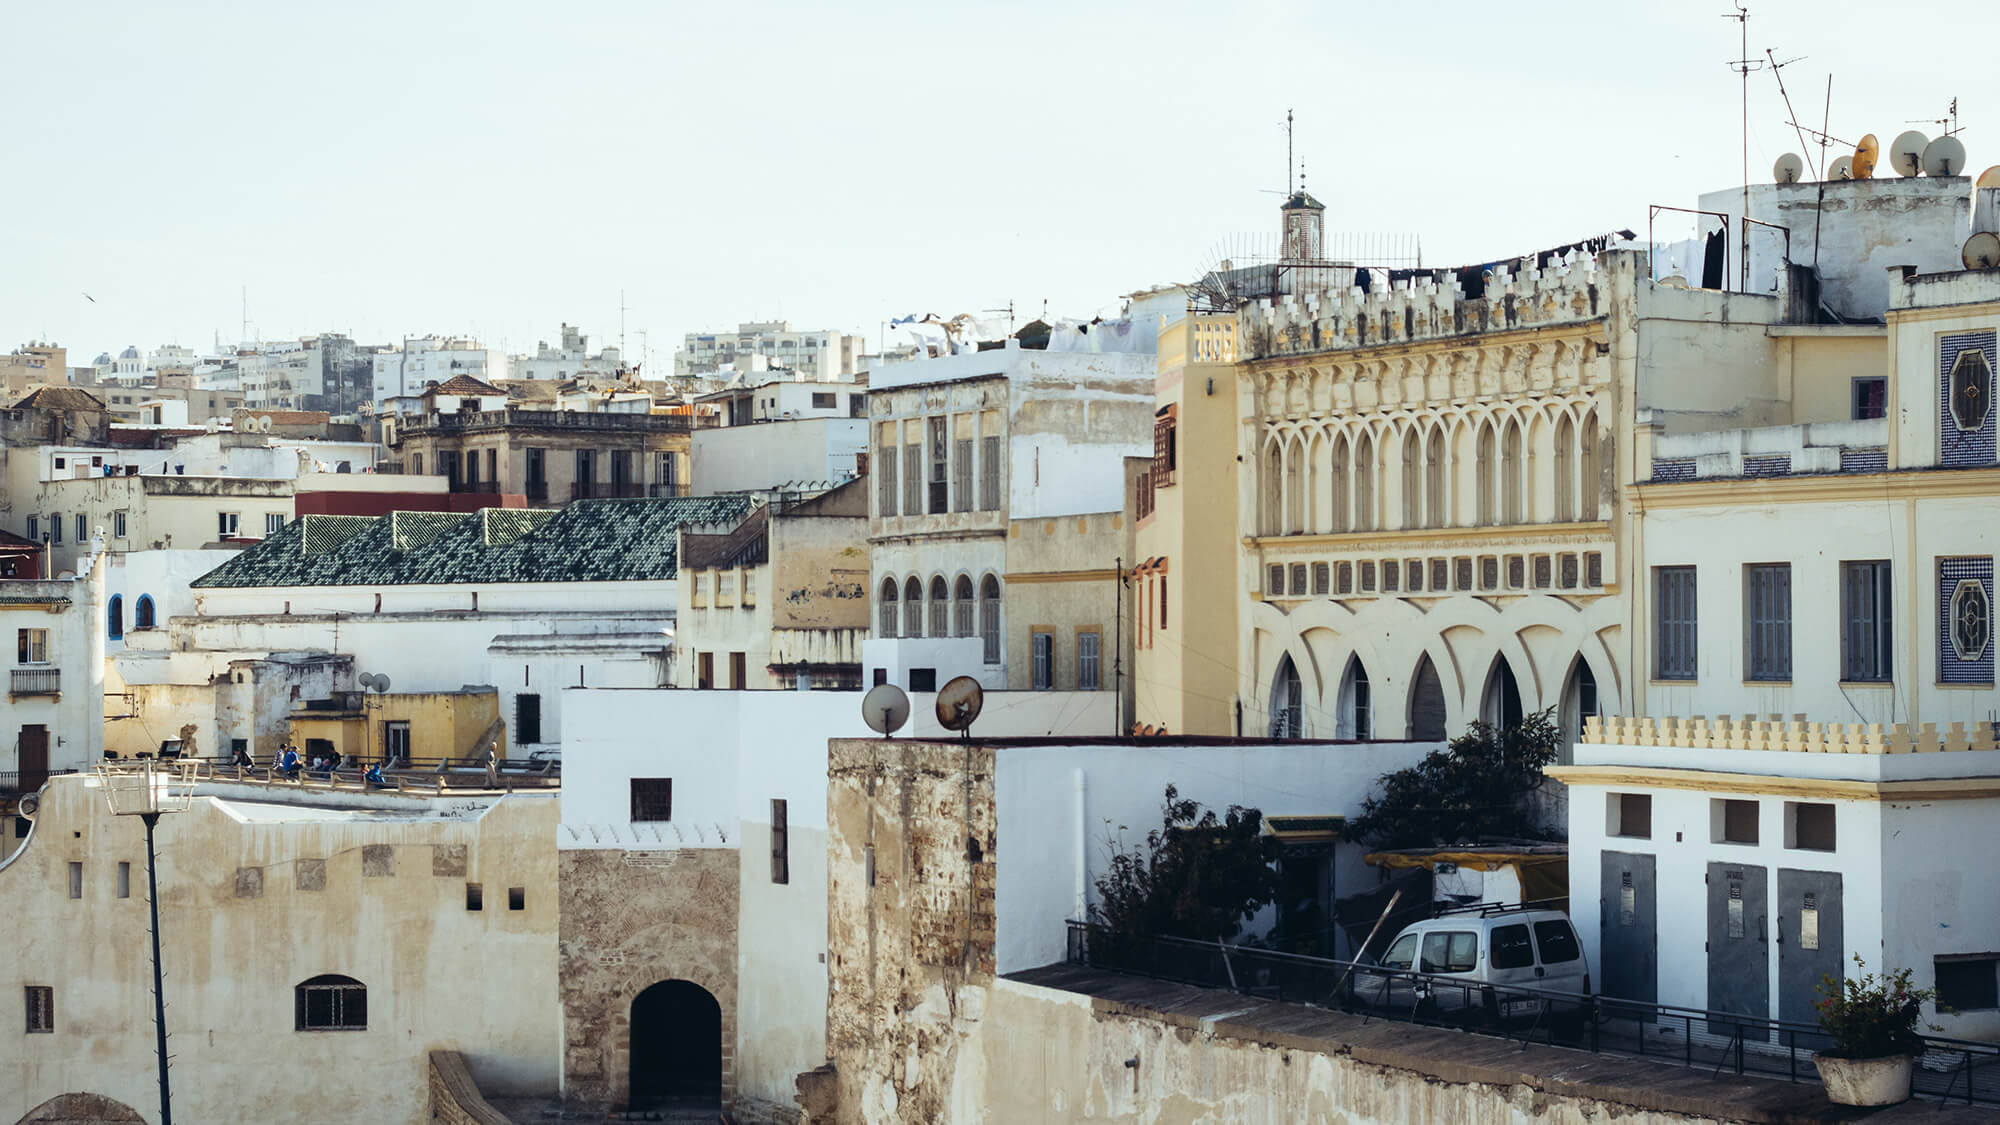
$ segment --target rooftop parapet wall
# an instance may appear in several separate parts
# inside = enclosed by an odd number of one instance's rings
[[[1455,282],[1408,281],[1383,291],[1365,292],[1356,287],[1295,293],[1246,305],[1239,313],[1236,354],[1250,360],[1400,344],[1493,332],[1587,322],[1607,315],[1607,284],[1613,271],[1633,272],[1636,255],[1609,251],[1603,258],[1578,254],[1546,270],[1531,269],[1517,274],[1497,269],[1487,275],[1484,296],[1467,299]]]
[[[1753,716],[1706,718],[1604,716],[1586,718],[1582,744],[1676,748],[1694,750],[1712,749],[1874,755],[1996,750],[1993,725],[1953,723],[1941,733],[1936,725],[1811,723],[1796,715],[1789,721],[1773,718],[1761,720]]]
[[[1879,418],[1854,421],[1732,429],[1655,437],[1652,447],[1650,479],[1663,481],[1886,470],[1887,419]]]

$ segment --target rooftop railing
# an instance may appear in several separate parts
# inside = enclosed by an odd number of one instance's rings
[[[1812,1054],[1832,1044],[1817,1025],[1590,994],[1486,983],[1459,976],[1172,937],[1110,940],[1095,938],[1089,923],[1070,920],[1065,958],[1069,963],[1363,1015],[1367,1017],[1443,1027],[1509,1039],[1524,1047],[1535,1042],[1607,1055],[1656,1060],[1720,1075],[1765,1075],[1803,1083],[1817,1080]],[[1924,1051],[1915,1070],[1916,1095],[1967,1104],[2000,1104],[2000,1044],[1923,1036]]]

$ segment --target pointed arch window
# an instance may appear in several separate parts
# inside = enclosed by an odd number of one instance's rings
[[[1599,518],[1600,468],[1598,454],[1598,431],[1594,411],[1590,411],[1583,416],[1578,427],[1578,519],[1592,523]]]
[[[976,614],[976,604],[973,584],[969,576],[961,575],[956,580],[953,607],[953,637],[967,638],[974,635],[974,625]]]
[[[1511,420],[1507,423],[1502,443],[1500,493],[1501,521],[1508,525],[1519,524],[1522,518],[1522,435],[1519,423]]]
[[[1572,452],[1575,428],[1568,417],[1559,420],[1554,436],[1554,486],[1555,506],[1554,519],[1558,522],[1569,522],[1575,519],[1575,497],[1574,460]]]
[[[1303,696],[1301,680],[1292,659],[1288,655],[1281,658],[1272,688],[1269,733],[1273,739],[1297,739],[1303,737]]]
[[[1375,473],[1374,443],[1371,435],[1364,432],[1358,436],[1355,445],[1354,472],[1354,499],[1353,528],[1359,531],[1370,531],[1375,529],[1375,510],[1374,487]]]
[[[1336,737],[1340,738],[1364,740],[1372,738],[1372,702],[1371,687],[1365,668],[1357,658],[1351,658],[1341,688]]]
[[[1426,527],[1441,527],[1446,525],[1444,493],[1445,489],[1445,437],[1442,429],[1434,424],[1429,431],[1425,459],[1425,497]]]
[[[1422,499],[1422,441],[1418,431],[1413,428],[1407,432],[1403,443],[1402,502],[1402,528],[1415,528],[1423,525]]]
[[[1481,526],[1492,526],[1495,521],[1495,509],[1494,496],[1496,453],[1493,427],[1490,423],[1482,422],[1479,427],[1476,444],[1476,523]]]
[[[1330,531],[1343,532],[1349,529],[1349,497],[1348,492],[1350,476],[1349,463],[1351,452],[1347,436],[1341,435],[1334,440],[1332,447],[1331,468],[1328,485],[1330,504]]]

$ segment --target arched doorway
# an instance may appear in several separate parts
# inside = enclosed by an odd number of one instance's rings
[[[1412,741],[1443,741],[1447,739],[1446,722],[1446,706],[1440,678],[1427,653],[1421,658],[1412,682],[1409,712],[1409,736]]]
[[[705,989],[687,980],[657,982],[640,993],[633,1001],[631,1019],[630,1074],[630,1106],[634,1108],[702,1108],[718,1106],[721,1093],[721,1011],[717,999]]]
[[[1506,659],[1502,657],[1497,659],[1486,683],[1481,706],[1481,718],[1502,730],[1519,724],[1523,717],[1523,705],[1518,683]]]

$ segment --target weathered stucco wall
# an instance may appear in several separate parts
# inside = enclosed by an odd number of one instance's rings
[[[567,1101],[623,1108],[629,1096],[632,1004],[641,991],[660,981],[685,980],[706,989],[721,1005],[722,1085],[725,1105],[737,1089],[734,1065],[737,1007],[738,852],[730,848],[667,850],[565,850],[560,852],[560,983],[562,1007],[562,1088]]]
[[[557,1090],[560,1022],[556,978],[556,801],[551,793],[433,801],[343,794],[346,807],[305,807],[305,796],[274,805],[250,787],[220,786],[158,825],[161,930],[176,1109],[188,1121],[419,1121],[427,1113],[427,1050],[460,1050],[483,1090],[500,1095],[545,1096]],[[0,899],[8,911],[8,955],[0,960],[0,995],[20,998],[26,985],[52,987],[54,1032],[28,1035],[15,1023],[0,1054],[0,1121],[10,1121],[60,1093],[95,1093],[149,1110],[156,1104],[144,832],[136,817],[111,817],[92,777],[52,780],[28,842],[0,870]],[[297,1031],[294,988],[323,973],[351,977],[368,989],[365,1030]],[[467,883],[484,887],[483,910],[467,910]],[[510,887],[522,888],[522,909],[509,909]]]
[[[829,743],[829,970],[828,1051],[836,1065],[841,1120],[935,1122],[954,1118],[947,1101],[962,1041],[993,970],[995,840],[993,750],[972,742],[836,740]]]

